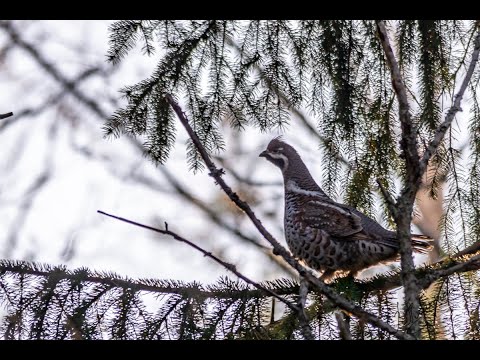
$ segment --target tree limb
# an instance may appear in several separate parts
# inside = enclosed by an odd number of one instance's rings
[[[70,80],[56,68],[31,44],[23,39],[9,21],[1,21],[0,26],[7,34],[12,42],[30,54],[35,61],[51,76],[78,100],[89,108],[100,117],[105,119],[109,116],[102,110],[96,102],[81,92],[76,86],[75,81]]]
[[[294,311],[298,311],[297,307],[274,292],[266,288],[260,284],[248,278],[237,270],[235,265],[226,262],[195,244],[188,240],[169,230],[168,229],[168,225],[169,224],[165,223],[165,230],[163,230],[146,225],[124,218],[109,214],[100,210],[97,210],[98,213],[133,225],[166,235],[168,235],[172,237],[176,240],[184,243],[195,249],[200,252],[205,256],[210,258],[227,269],[233,273],[238,277],[247,283],[268,294],[276,298],[285,304]]]
[[[338,326],[339,330],[340,338],[344,340],[351,340],[353,339],[348,325],[345,319],[344,315],[341,311],[337,311],[336,313],[335,311],[335,316]]]
[[[13,114],[12,112],[8,112],[10,113],[0,114],[0,119],[4,119],[9,117],[14,115]]]
[[[399,66],[390,43],[390,42],[384,21],[376,21],[377,29],[380,41],[386,57],[387,64],[390,69],[393,87],[397,97],[399,105],[399,119],[401,124],[402,136],[400,144],[405,160],[406,175],[405,184],[403,188],[402,193],[396,204],[397,212],[396,220],[398,239],[400,244],[401,266],[401,273],[404,286],[405,301],[404,305],[405,319],[405,331],[417,338],[420,336],[419,311],[420,302],[419,297],[419,289],[416,283],[415,272],[415,266],[413,258],[410,227],[412,218],[413,205],[415,197],[421,182],[421,174],[419,170],[419,156],[417,146],[416,132],[412,122],[406,88],[400,70]]]
[[[83,281],[91,283],[107,285],[124,289],[132,289],[135,291],[143,291],[161,294],[175,294],[203,299],[207,298],[228,299],[239,297],[260,297],[271,296],[260,290],[254,289],[249,289],[237,292],[217,290],[203,290],[196,287],[182,286],[154,285],[158,280],[154,279],[141,279],[137,281],[123,278],[113,275],[109,273],[108,276],[94,275],[88,273],[85,269],[67,270],[62,266],[51,269],[40,269],[37,264],[24,261],[14,261],[0,260],[0,273],[4,273],[9,272],[13,273],[43,277],[47,278],[51,276],[57,277],[61,280],[65,279],[72,280]],[[276,292],[281,295],[295,295],[298,291],[298,285],[292,288],[284,289],[278,289]]]
[[[305,339],[309,340],[313,340],[315,339],[312,333],[312,330],[309,324],[308,316],[307,315],[305,309],[306,302],[308,294],[308,283],[305,279],[301,279],[299,291],[297,305],[298,309],[298,319],[301,331]]]
[[[461,110],[461,102],[465,92],[472,77],[479,58],[480,48],[480,31],[479,31],[474,41],[474,48],[471,61],[460,88],[454,98],[454,102],[448,111],[444,121],[439,125],[435,132],[434,138],[430,142],[422,157],[420,164],[420,171],[422,175],[425,171],[431,157],[436,151],[442,141],[454,118],[457,112]]]
[[[377,178],[376,181],[387,204],[387,206],[391,214],[394,218],[397,216],[397,210],[395,201],[391,195],[390,195],[381,182],[381,180]]]
[[[295,260],[291,255],[265,228],[247,203],[241,200],[237,194],[226,184],[222,177],[222,170],[216,168],[196,134],[190,126],[181,108],[175,101],[169,93],[164,96],[174,110],[200,154],[215,181],[236,205],[245,212],[257,229],[262,235],[273,247],[274,254],[282,256],[288,264],[297,270],[300,276],[305,278],[330,300],[337,306],[353,314],[359,318],[395,336],[400,339],[413,339],[413,337],[399,330],[394,328],[377,317],[358,306],[351,303],[345,298],[337,293],[329,287],[321,280],[314,276],[312,272]]]

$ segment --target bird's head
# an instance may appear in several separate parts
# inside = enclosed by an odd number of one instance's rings
[[[259,157],[264,157],[278,167],[285,173],[289,167],[295,159],[299,159],[299,155],[293,147],[286,143],[282,141],[280,137],[272,139],[268,145],[266,150],[260,153]]]

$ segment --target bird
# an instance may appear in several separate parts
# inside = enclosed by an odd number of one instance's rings
[[[340,276],[357,276],[360,271],[372,266],[398,260],[399,256],[400,244],[396,232],[386,229],[376,221],[353,207],[348,205],[339,203],[330,198],[315,181],[297,151],[279,137],[271,140],[265,150],[258,155],[264,157],[282,171],[284,183],[284,231],[287,244],[293,255],[311,268],[322,273],[321,278],[325,281],[330,281]],[[432,249],[433,239],[425,235],[413,234],[411,238],[413,251],[424,254]]]

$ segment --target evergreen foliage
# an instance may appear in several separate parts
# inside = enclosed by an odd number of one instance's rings
[[[127,103],[105,123],[105,134],[116,136],[127,134],[142,138],[149,157],[158,164],[165,163],[174,144],[178,120],[164,95],[169,94],[182,105],[193,128],[208,153],[221,152],[225,146],[220,127],[223,122],[240,131],[249,125],[263,131],[293,127],[290,114],[295,109],[306,109],[317,122],[324,173],[323,187],[333,197],[344,196],[344,201],[369,214],[374,213],[378,180],[389,193],[395,195],[398,185],[406,176],[399,142],[401,138],[397,99],[374,21],[257,21],[143,21],[118,21],[111,26],[108,60],[117,65],[139,43],[146,56],[159,56],[158,66],[149,78],[121,89]],[[87,269],[70,270],[28,263],[0,261],[0,300],[9,312],[0,329],[5,339],[304,339],[298,315],[260,290],[224,277],[212,285],[153,279],[132,280],[108,273],[95,273]],[[478,21],[408,20],[386,22],[394,38],[395,52],[408,89],[412,116],[421,154],[453,101],[456,84],[462,79],[479,27]],[[456,140],[458,125],[451,127],[430,162],[434,169],[428,190],[432,197],[437,196],[441,184],[445,183],[445,215],[441,222],[444,252],[450,255],[480,240],[480,102],[479,93],[480,71],[478,66],[469,85],[472,112],[469,117],[469,157],[465,157]],[[427,339],[450,338],[480,339],[480,282],[478,277],[479,259],[476,255],[420,268],[416,273],[421,285],[421,337]],[[398,298],[399,274],[388,273],[366,281],[338,280],[330,286],[350,301],[396,328],[402,327]],[[320,339],[339,339],[335,316],[336,306],[312,288],[304,309],[314,336]],[[353,339],[389,339],[395,336],[358,318],[346,316]],[[293,302],[297,300],[300,285],[289,279],[261,283],[264,287]],[[204,165],[194,143],[188,143],[187,160],[192,170],[200,170]],[[339,159],[347,159],[348,167]]]
[[[297,318],[289,309],[282,310],[277,300],[273,304],[271,297],[259,290],[240,282],[223,277],[211,285],[170,280],[146,279],[134,280],[106,272],[98,273],[84,268],[69,270],[62,266],[56,267],[25,262],[2,260],[0,264],[0,298],[9,311],[0,329],[3,339],[302,339]],[[422,320],[425,324],[424,339],[438,339],[438,325],[433,322],[437,312],[442,314],[441,323],[449,337],[479,339],[478,298],[480,294],[477,278],[470,273],[462,273],[452,277],[446,277],[435,283],[433,292],[422,299]],[[356,304],[392,323],[397,322],[398,310],[395,289],[385,285],[399,274],[390,273],[378,276],[368,281],[353,281],[347,278],[337,280],[332,286],[337,292],[344,295]],[[334,316],[335,307],[319,293],[311,292],[307,301],[306,310],[316,337],[322,339],[339,339]],[[350,324],[355,339],[391,339],[391,335],[352,317]],[[290,279],[279,279],[261,283],[264,287],[290,300],[297,298],[299,284]],[[440,266],[429,266],[419,270],[420,279],[425,279],[436,270],[449,268],[453,264],[444,264]],[[280,307],[281,311],[276,314],[275,309]]]

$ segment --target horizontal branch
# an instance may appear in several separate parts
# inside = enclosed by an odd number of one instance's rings
[[[359,318],[395,336],[400,339],[413,339],[413,337],[394,328],[380,319],[376,316],[355,305],[326,285],[323,281],[319,279],[309,270],[294,259],[290,253],[267,231],[248,204],[240,199],[238,195],[225,182],[222,177],[223,170],[217,168],[210,158],[198,137],[189,124],[187,119],[181,108],[175,101],[170,94],[166,94],[165,98],[172,107],[197,149],[210,172],[210,174],[230,199],[241,209],[245,212],[257,229],[262,235],[273,247],[274,253],[283,257],[287,263],[298,271],[300,276],[304,278],[313,285],[333,303],[337,306],[353,314]]]
[[[107,285],[115,288],[130,289],[134,291],[142,291],[160,294],[175,294],[184,296],[190,298],[204,299],[209,298],[221,299],[244,298],[263,298],[271,295],[257,289],[249,289],[234,291],[230,290],[207,290],[203,289],[196,284],[181,284],[177,282],[170,284],[166,280],[150,279],[144,279],[136,280],[128,279],[109,273],[105,275],[91,273],[85,269],[68,270],[64,267],[51,267],[23,261],[14,261],[0,260],[0,274],[9,273],[36,276],[46,278],[54,276],[60,280],[69,280],[82,281],[95,284]],[[275,292],[280,295],[292,295],[298,293],[299,286],[295,285],[290,288],[287,287],[276,289]]]

